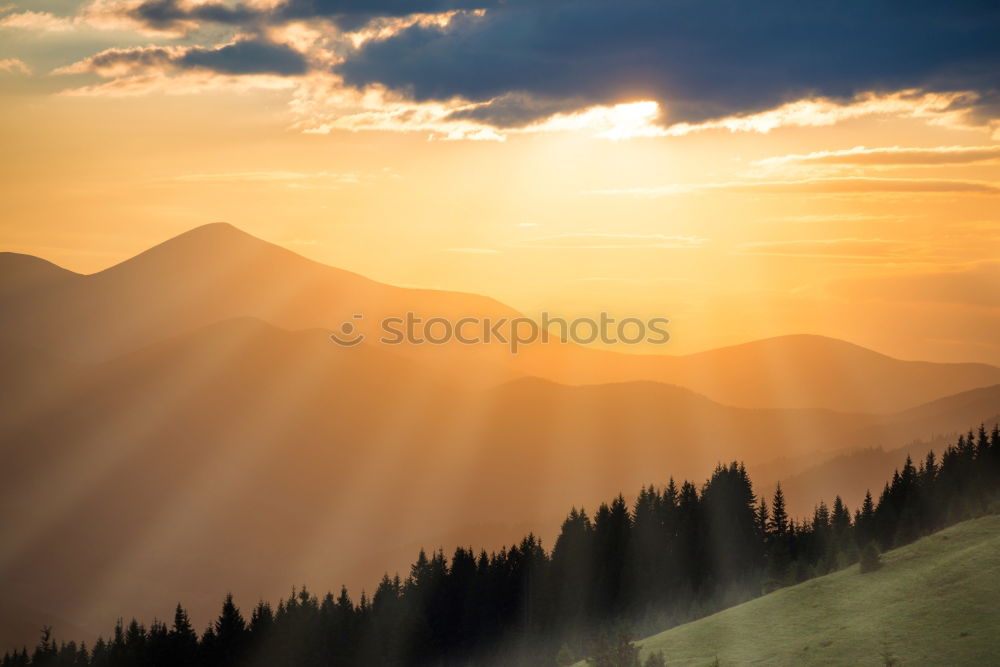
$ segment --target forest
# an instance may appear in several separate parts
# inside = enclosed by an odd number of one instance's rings
[[[820,503],[810,518],[790,518],[780,484],[769,497],[755,494],[749,474],[741,463],[720,464],[700,487],[691,481],[641,488],[632,504],[621,494],[591,513],[575,508],[569,512],[550,551],[533,534],[494,553],[458,547],[453,554],[420,552],[405,577],[385,575],[371,594],[353,599],[346,589],[319,596],[302,586],[274,604],[262,600],[244,611],[227,595],[217,618],[202,629],[195,627],[181,603],[170,621],[118,621],[108,635],[88,644],[58,639],[51,628],[43,628],[37,646],[4,654],[2,667],[158,667],[162,666],[227,667],[350,665],[557,665],[608,652],[617,637],[657,632],[794,583],[863,561],[861,570],[878,567],[878,554],[960,521],[1000,510],[1000,427],[962,435],[938,457],[932,452],[916,464],[908,457],[875,498],[869,491],[861,507],[850,510],[838,496],[831,505]]]

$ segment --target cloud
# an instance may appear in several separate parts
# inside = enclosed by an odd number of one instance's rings
[[[144,25],[157,30],[168,31],[186,31],[194,29],[199,22],[207,22],[243,26],[256,22],[265,15],[260,8],[243,2],[232,4],[217,2],[205,2],[183,5],[176,0],[147,0],[126,10],[126,15]]]
[[[1000,128],[1000,49],[994,37],[1000,27],[1000,9],[981,3],[932,3],[898,6],[883,0],[846,0],[835,5],[774,0],[751,4],[696,0],[380,0],[90,0],[73,18],[28,11],[1,19],[58,31],[80,24],[133,28],[192,39],[223,30],[243,37],[225,47],[194,46],[160,64],[177,70],[198,68],[226,75],[301,76],[310,68],[326,77],[326,88],[346,89],[329,96],[349,104],[330,104],[312,97],[315,89],[295,94],[296,128],[309,132],[380,130],[425,132],[442,139],[502,140],[513,132],[587,131],[608,139],[673,136],[713,130],[765,132],[784,126],[824,126],[866,116],[911,117],[954,126]],[[135,78],[74,90],[74,94],[130,94],[169,88],[162,78],[147,73],[145,81]],[[189,78],[179,86],[189,91],[209,88],[204,76],[196,86]],[[308,32],[308,44],[286,37],[296,30]],[[386,102],[385,108],[358,101],[375,96]]]
[[[805,193],[810,194],[857,194],[882,193],[947,194],[959,193],[995,195],[1000,193],[1000,186],[989,182],[942,179],[848,177],[843,178],[822,178],[798,181],[774,181],[758,183],[736,183],[720,186],[727,191],[769,194]]]
[[[846,238],[747,242],[738,245],[734,251],[737,254],[852,260],[893,261],[917,261],[914,244],[897,240],[874,238],[851,238]]]
[[[554,0],[540,4],[513,0],[476,15],[461,12],[446,26],[412,26],[387,39],[367,42],[335,68],[349,85],[360,87],[375,83],[407,93],[416,101],[441,101],[456,98],[489,104],[516,94],[521,100],[580,100],[586,107],[638,99],[659,101],[669,123],[693,123],[774,109],[792,100],[815,96],[844,101],[866,91],[920,89],[933,92],[988,91],[997,88],[1000,52],[995,36],[1000,28],[1000,10],[980,3],[919,3],[905,5],[858,0],[829,4],[785,0],[733,5],[699,1],[625,0],[613,3],[596,0]],[[411,10],[441,9],[437,3],[406,3]],[[524,104],[525,120],[537,112],[534,103]],[[510,124],[512,109],[505,105],[502,119]]]
[[[453,103],[416,103],[397,93],[375,86],[362,91],[344,87],[335,76],[314,72],[302,80],[291,102],[291,111],[297,120],[292,127],[306,133],[325,134],[335,131],[350,131],[427,132],[430,138],[457,140],[505,141],[505,135],[486,125],[470,120],[452,118],[452,114],[464,105]]]
[[[972,111],[981,100],[979,93],[969,91],[930,93],[915,89],[887,93],[861,92],[850,98],[806,97],[755,113],[741,113],[696,123],[682,122],[671,125],[665,132],[672,137],[713,130],[726,130],[730,132],[753,132],[766,134],[780,127],[822,127],[866,117],[916,118],[940,125],[956,127],[968,127],[979,121],[971,117]]]
[[[846,150],[812,152],[808,154],[796,154],[762,159],[753,164],[760,166],[775,166],[791,164],[853,166],[932,166],[983,163],[1000,161],[1000,144],[986,146],[956,146],[921,148],[898,147],[868,148],[861,146]]]
[[[305,56],[288,46],[271,42],[258,38],[250,38],[215,47],[199,47],[157,46],[109,49],[67,66],[54,70],[56,74],[94,73],[107,78],[129,76],[137,73],[154,74],[163,74],[171,70],[203,70],[225,75],[241,75],[264,74],[283,76],[301,75],[306,73],[308,66]]]
[[[25,11],[8,15],[0,19],[0,28],[17,29],[45,33],[66,32],[74,29],[75,24],[74,18],[57,16],[49,12]]]
[[[502,128],[515,128],[522,127],[533,121],[539,121],[562,113],[576,111],[581,107],[580,101],[571,99],[545,99],[520,93],[509,93],[484,103],[472,105],[453,112],[446,118],[450,120],[470,120]]]
[[[15,58],[8,58],[4,59],[0,59],[0,73],[30,75],[32,71],[30,67],[22,60]]]
[[[815,214],[778,216],[762,219],[766,222],[775,222],[801,224],[830,223],[855,223],[862,222],[866,223],[889,222],[898,222],[908,219],[900,215],[853,213],[839,213],[837,214]]]
[[[790,181],[751,181],[720,183],[680,184],[646,187],[593,190],[588,194],[650,198],[717,191],[754,194],[809,194],[854,195],[902,193],[923,194],[972,194],[993,195],[1000,194],[1000,185],[979,181],[939,179],[853,177],[838,178],[821,178]]]
[[[446,248],[445,252],[464,254],[482,255],[499,254],[503,251],[491,248],[467,247],[453,247],[451,248]]]
[[[248,171],[244,172],[224,172],[184,174],[167,179],[172,182],[214,184],[240,184],[249,183],[286,185],[291,187],[314,188],[334,188],[347,185],[358,185],[365,181],[365,177],[356,173],[308,172],[286,171]]]
[[[203,68],[226,74],[271,74],[287,76],[304,74],[308,67],[305,57],[287,45],[273,43],[260,39],[246,39],[217,48],[205,48],[195,47],[187,50],[177,63],[181,68]]]
[[[709,239],[690,236],[678,236],[659,234],[640,234],[589,232],[541,236],[510,244],[512,247],[544,249],[640,249],[647,248],[692,249],[704,245]]]
[[[10,14],[0,19],[0,28],[20,30],[44,34],[52,34],[65,33],[86,28],[98,30],[134,31],[153,36],[179,36],[180,31],[159,30],[134,19],[129,16],[129,8],[134,4],[134,0],[90,0],[80,6],[77,12],[71,15],[59,15],[46,11],[23,11]],[[13,8],[13,5],[4,7],[0,11],[6,11]]]
[[[427,0],[419,2],[392,0],[283,0],[252,2],[227,2],[212,0],[192,3],[181,0],[146,0],[126,9],[127,16],[149,27],[161,30],[192,30],[202,23],[213,23],[243,27],[264,24],[276,25],[293,21],[320,19],[333,22],[343,31],[357,31],[368,28],[383,19],[406,19],[418,15],[441,14],[453,14],[459,11],[481,14],[485,8],[499,6],[497,1],[471,0]]]
[[[427,132],[432,139],[459,140],[504,141],[510,135],[555,132],[585,132],[595,137],[616,140],[638,137],[663,136],[665,131],[656,124],[661,113],[656,102],[642,102],[594,107],[569,113],[561,113],[521,127],[496,127],[478,113],[478,105],[455,100],[444,102],[415,102],[403,94],[376,85],[361,91],[346,87],[335,77],[314,72],[298,89],[292,104],[293,113],[298,117],[295,127],[305,132],[326,134],[335,130],[362,131]]]

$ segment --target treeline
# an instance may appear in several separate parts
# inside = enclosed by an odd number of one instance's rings
[[[275,605],[261,601],[245,615],[227,595],[218,618],[199,634],[180,604],[171,623],[118,623],[109,638],[101,638],[91,647],[53,640],[48,628],[36,648],[4,655],[2,666],[158,667],[162,666],[225,667],[351,665],[555,665],[591,654],[611,631],[618,632],[623,624],[646,631],[660,630],[771,590],[857,562],[862,550],[889,549],[966,518],[997,510],[1000,481],[1000,429],[965,434],[938,459],[932,452],[916,466],[908,457],[875,501],[870,492],[853,514],[838,497],[830,507],[821,502],[810,519],[790,519],[780,485],[770,499],[756,496],[742,464],[719,465],[700,489],[690,482],[642,489],[630,507],[621,495],[591,514],[572,509],[550,553],[533,535],[495,553],[459,548],[451,555],[421,552],[406,578],[385,576],[370,597],[363,593],[356,603],[345,590],[319,598],[303,588]]]

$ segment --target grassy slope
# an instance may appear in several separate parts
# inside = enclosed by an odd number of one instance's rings
[[[887,648],[902,665],[985,665],[1000,662],[1000,516],[990,516],[963,523],[883,555],[883,569],[861,576],[857,566],[796,585],[642,640],[643,655],[662,649],[669,664],[708,665],[718,656],[720,664],[814,664],[883,665],[881,654]]]

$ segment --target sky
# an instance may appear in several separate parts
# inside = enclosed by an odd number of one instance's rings
[[[659,316],[671,319],[672,342],[659,352],[686,353],[773,335],[811,332],[843,338],[902,358],[1000,363],[1000,9],[990,2],[841,3],[548,0],[251,0],[243,2],[188,0],[0,0],[0,249],[38,255],[75,271],[93,273],[194,226],[221,220],[311,258],[390,283],[485,293],[529,314]]]

